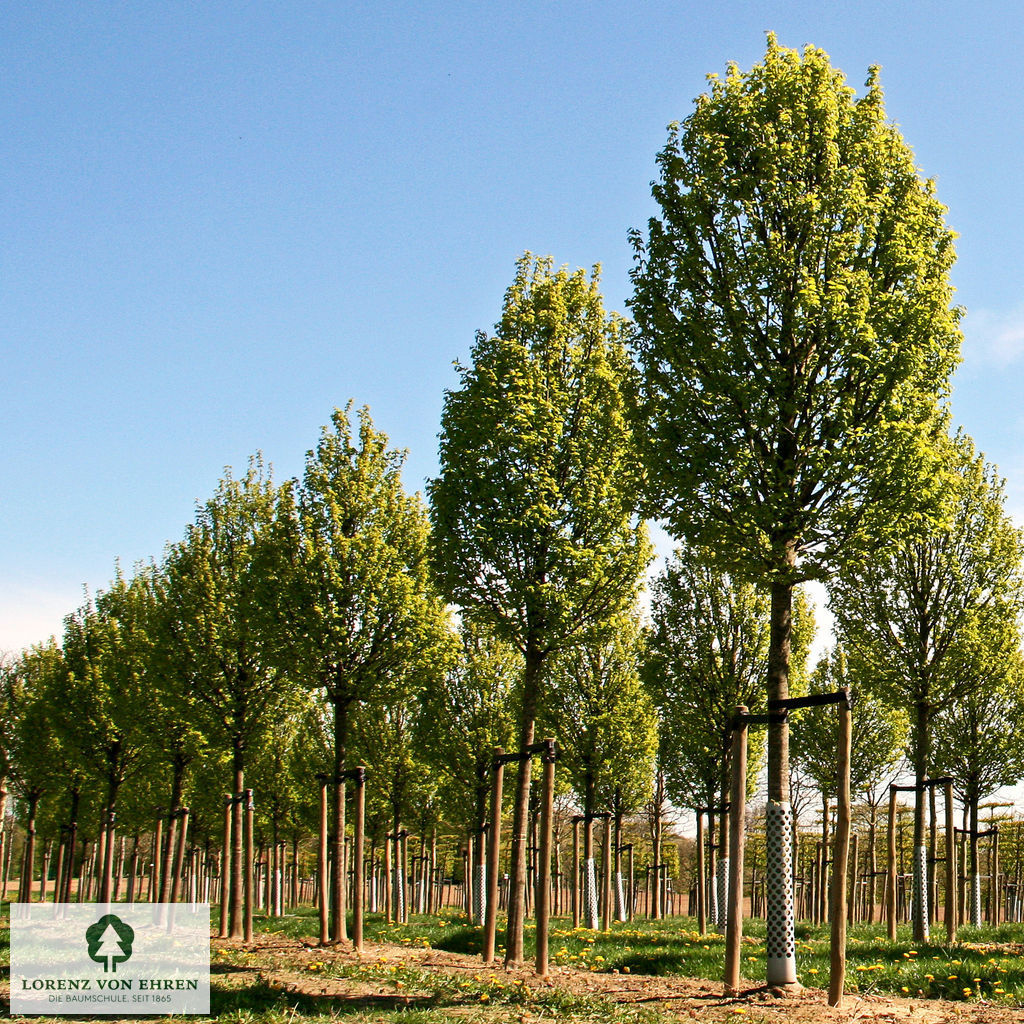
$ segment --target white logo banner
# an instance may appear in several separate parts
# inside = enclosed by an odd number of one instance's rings
[[[209,1014],[210,919],[209,904],[76,904],[15,903],[11,905],[11,955],[10,996],[12,1013],[29,1016],[107,1014],[130,1017],[139,1014]]]

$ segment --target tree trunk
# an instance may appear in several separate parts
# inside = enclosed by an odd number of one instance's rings
[[[719,800],[720,811],[719,816],[720,825],[718,847],[720,851],[715,877],[717,914],[716,923],[718,930],[725,933],[727,924],[729,900],[728,889],[730,849],[730,816],[725,810],[730,798],[731,763],[732,751],[732,733],[729,729],[722,737],[722,755]]]
[[[869,830],[868,834],[869,854],[868,905],[867,919],[869,924],[874,924],[876,919],[876,910],[875,903],[876,899],[877,851],[877,804],[871,803],[869,809]]]
[[[793,827],[790,791],[789,738],[788,724],[784,716],[779,716],[768,725],[768,799],[766,811],[767,883],[767,982],[769,986],[796,985],[795,922],[793,903],[791,856]],[[792,628],[792,602],[793,584],[787,579],[772,581],[770,636],[767,673],[768,702],[788,699]],[[795,543],[786,541],[786,565],[795,565]]]
[[[505,964],[521,963],[524,959],[523,944],[526,880],[527,830],[531,774],[531,758],[524,758],[519,762],[514,802],[510,860],[510,883]],[[534,649],[528,649],[525,657],[523,699],[519,728],[519,751],[525,751],[534,743],[535,723],[546,655]]]
[[[915,796],[912,873],[913,885],[912,916],[912,934],[914,942],[926,942],[929,936],[927,901],[928,890],[927,883],[926,806],[924,786],[927,776],[929,757],[930,708],[926,700],[919,700],[915,706],[915,724],[914,761],[916,791]]]
[[[27,795],[28,805],[28,815],[21,873],[20,901],[26,903],[31,902],[32,896],[35,861],[36,825],[37,808],[41,793],[33,791]]]
[[[333,850],[333,861],[330,881],[331,927],[331,937],[334,942],[347,942],[347,908],[346,904],[347,880],[344,861],[345,845],[345,804],[346,788],[344,779],[348,725],[349,700],[336,699],[334,703],[334,798],[333,815],[336,840]]]
[[[652,835],[651,900],[650,915],[653,919],[659,919],[663,916],[662,895],[660,880],[660,867],[662,852],[662,830],[663,826],[662,815],[664,796],[664,773],[659,770],[656,775],[655,785],[654,816]]]
[[[976,928],[981,926],[981,881],[978,832],[979,828],[979,797],[977,789],[973,784],[969,784],[968,791],[968,802],[970,810],[970,830],[969,834],[970,854],[970,905],[971,925]]]
[[[481,757],[476,766],[477,784],[475,794],[475,811],[473,835],[475,875],[473,883],[474,900],[474,917],[470,923],[483,925],[486,917],[489,880],[487,876],[487,850],[489,839],[486,829],[488,824],[487,801],[489,791],[488,776],[489,760]],[[421,865],[426,866],[425,845],[426,827],[421,830]]]
[[[229,890],[229,938],[244,938],[243,910],[243,867],[247,872],[251,872],[251,865],[243,865],[243,802],[241,798],[244,791],[244,753],[241,741],[235,739],[233,755],[234,789],[233,796],[235,801],[232,807],[232,833]]]
[[[828,888],[829,868],[829,792],[823,788],[822,793],[822,812],[823,816],[822,825],[821,854],[819,877],[819,899],[817,911],[815,917],[818,923],[825,923],[829,911]]]

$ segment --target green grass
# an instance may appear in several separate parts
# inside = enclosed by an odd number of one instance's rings
[[[265,953],[214,940],[211,957],[211,1015],[224,1024],[277,1024],[286,1021],[346,1020],[358,1024],[393,1021],[397,1024],[503,1023],[560,1017],[597,1024],[617,1020],[632,1024],[655,1024],[675,1018],[649,1008],[618,1005],[596,996],[571,995],[556,988],[534,990],[497,970],[455,976],[382,958],[356,963],[335,963],[331,957],[318,958],[315,947],[288,963],[268,959]],[[956,947],[940,942],[914,945],[908,928],[901,928],[895,943],[887,942],[883,926],[851,928],[848,942],[847,991],[1024,1006],[1024,925],[1005,925],[997,929],[962,929]],[[724,962],[724,935],[698,935],[692,918],[615,924],[609,932],[573,929],[565,918],[552,921],[550,963],[593,972],[721,979]],[[379,915],[369,915],[365,929],[366,941],[478,954],[481,932],[458,913],[439,917],[413,917],[407,925],[386,924]],[[797,931],[798,978],[806,987],[826,987],[829,967],[829,929],[799,924]],[[278,919],[256,917],[257,931],[315,942],[319,924],[314,910],[303,911]],[[764,923],[747,921],[742,952],[742,975],[755,984],[764,982]],[[347,978],[359,983],[351,996],[317,994],[316,977]],[[285,967],[306,977],[311,995],[292,991],[275,980],[275,969]],[[0,909],[0,973],[9,975],[8,907]],[[527,924],[526,957],[532,960],[534,930]]]
[[[883,925],[852,927],[847,948],[846,990],[851,993],[873,993],[957,1000],[985,999],[999,1003],[1024,1004],[1024,925],[1003,925],[998,930],[961,928],[958,945],[950,947],[943,942],[913,944],[908,926],[899,929],[895,943],[887,941]],[[549,947],[550,963],[596,972],[720,979],[724,971],[725,936],[715,933],[699,936],[693,918],[615,924],[609,932],[571,928],[568,920],[554,920]],[[375,916],[366,923],[365,939],[418,947],[430,947],[463,953],[480,951],[480,929],[469,926],[463,916],[451,915],[441,918],[413,917],[407,925],[387,925]],[[797,979],[807,987],[827,987],[829,968],[829,928],[797,925]],[[752,983],[765,983],[765,929],[762,921],[745,921],[741,971]],[[310,935],[314,919],[298,917],[266,926],[293,936]],[[526,958],[534,956],[532,926],[526,925]]]

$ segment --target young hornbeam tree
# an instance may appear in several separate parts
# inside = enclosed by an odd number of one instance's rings
[[[440,798],[449,822],[463,826],[474,844],[475,893],[486,894],[484,826],[488,819],[488,799],[491,789],[491,771],[495,746],[510,750],[515,732],[515,690],[521,674],[519,653],[484,623],[465,619],[460,626],[460,643],[458,653],[437,685],[424,693],[424,712],[417,721],[417,744],[438,779]],[[484,917],[484,898],[473,900],[472,916],[477,922]]]
[[[1018,636],[1015,643],[1009,638],[996,638],[995,649],[1004,653],[999,661],[986,657],[977,686],[965,697],[940,709],[934,719],[935,746],[934,765],[936,772],[954,777],[957,794],[969,816],[970,842],[970,923],[978,928],[981,924],[981,885],[977,835],[980,803],[1001,787],[1015,785],[1024,775],[1024,749],[1019,740],[1018,730],[1024,715],[1024,669]],[[1008,624],[1016,632],[1016,624]]]
[[[939,407],[958,357],[960,335],[947,274],[954,259],[953,240],[931,182],[921,179],[909,148],[886,117],[877,69],[870,69],[866,93],[858,99],[821,49],[787,50],[770,34],[764,60],[745,73],[731,64],[724,79],[710,75],[710,88],[684,123],[672,125],[652,192],[662,215],[650,220],[646,237],[634,231],[636,347],[643,369],[643,405],[651,513],[667,519],[671,531],[711,550],[720,563],[771,591],[771,629],[766,680],[769,700],[789,698],[793,587],[803,580],[826,579],[840,566],[869,560],[896,535],[926,525],[940,481],[933,448],[943,420]],[[768,728],[768,984],[797,983],[789,851],[792,828],[787,724],[782,720]]]
[[[59,729],[54,726],[53,706],[64,698],[67,674],[61,649],[53,640],[44,645],[37,645],[24,651],[5,674],[2,701],[6,709],[4,733],[14,791],[22,803],[26,836],[23,848],[18,901],[28,902],[32,899],[36,846],[36,822],[40,802],[44,795],[54,793],[63,784],[66,765],[66,751]]]
[[[422,666],[413,666],[408,672],[394,677],[392,693],[380,705],[362,704],[353,721],[353,745],[368,774],[374,781],[371,802],[387,808],[388,833],[391,837],[393,855],[391,878],[384,880],[390,891],[391,921],[407,922],[410,908],[406,899],[409,881],[407,864],[401,855],[410,845],[400,841],[401,833],[406,832],[413,809],[433,802],[436,784],[418,749],[417,739],[422,732],[417,718],[424,713],[424,690],[437,683]]]
[[[283,674],[274,670],[269,657],[266,615],[276,581],[266,568],[273,560],[271,546],[277,540],[273,527],[278,491],[264,473],[260,459],[253,459],[244,478],[236,479],[228,472],[212,498],[201,506],[183,541],[169,547],[164,564],[167,580],[166,600],[171,604],[177,625],[177,654],[192,666],[197,720],[231,756],[232,793],[236,798],[244,791],[246,767],[252,750],[285,703],[290,685]],[[229,884],[229,926],[231,938],[243,937],[243,876],[252,866],[243,864],[243,806],[237,799],[233,805]]]
[[[118,572],[109,588],[65,618],[63,653],[68,678],[65,697],[53,711],[69,746],[76,750],[80,759],[105,785],[97,863],[100,903],[112,901],[112,876],[118,795],[126,779],[140,767],[147,737],[142,721],[147,700],[145,677],[147,644],[144,619],[139,615],[131,583]]]
[[[690,807],[728,804],[733,721],[737,704],[760,709],[769,650],[769,598],[761,589],[715,566],[709,551],[683,547],[668,562],[664,573],[652,586],[652,628],[644,674],[649,688],[654,693],[665,728],[676,741],[669,746],[666,774],[674,800],[690,788]],[[813,609],[799,590],[794,605],[790,666],[791,690],[801,690],[806,659],[814,633]],[[728,815],[720,814],[721,833],[716,845],[713,830],[710,841],[722,851],[717,868],[716,924],[724,927],[728,870]],[[755,774],[763,751],[763,732],[751,732],[748,766]],[[696,769],[694,780],[703,780],[709,771],[716,770],[718,794],[709,799],[705,782],[692,786],[685,776]],[[672,751],[677,749],[684,763],[674,764]]]
[[[283,890],[284,867],[279,858],[280,844],[284,842],[287,824],[294,811],[304,799],[308,802],[313,790],[309,783],[308,752],[300,747],[303,723],[310,710],[311,693],[296,688],[289,703],[271,726],[252,763],[249,774],[250,782],[261,796],[257,810],[257,823],[263,830],[267,840],[268,853],[267,858],[269,884],[266,898],[270,916],[280,916],[286,899]],[[294,770],[298,762],[302,767],[299,777]]]
[[[848,687],[853,695],[850,777],[851,793],[867,792],[871,797],[878,780],[892,773],[904,757],[909,725],[905,710],[880,699],[871,689],[860,685],[840,644],[824,653],[811,673],[809,689],[810,694],[827,694]],[[829,798],[837,796],[838,760],[836,714],[834,708],[810,708],[793,716],[791,755],[796,769],[813,781],[822,797],[822,847],[828,849]],[[877,801],[870,804],[869,843],[872,871],[876,871],[874,850],[877,818]],[[822,911],[828,903],[824,880],[820,879],[818,897]]]
[[[11,772],[11,750],[13,743],[14,707],[13,703],[16,665],[14,658],[6,654],[0,654],[0,874],[3,870],[7,831],[5,827],[9,784]]]
[[[153,790],[167,792],[167,799],[154,799],[157,813],[167,824],[163,834],[163,850],[159,852],[157,902],[170,902],[175,887],[174,868],[175,833],[179,827],[189,773],[197,759],[207,754],[208,743],[201,727],[201,716],[197,714],[196,692],[200,685],[197,662],[190,656],[187,644],[182,643],[185,624],[178,620],[174,589],[165,567],[152,565],[139,571],[132,581],[131,592],[144,625],[145,650],[144,655],[146,699],[139,713],[146,726],[147,757],[159,776]]]
[[[604,312],[596,273],[554,271],[551,258],[521,257],[494,335],[477,334],[470,366],[459,366],[460,388],[446,393],[440,440],[440,476],[429,485],[435,568],[443,592],[469,617],[488,622],[524,659],[517,741],[520,751],[532,745],[550,657],[606,633],[618,613],[633,606],[650,552],[645,528],[636,521],[635,500],[641,481],[628,409],[634,392],[633,372],[624,345],[626,321]],[[530,759],[521,762],[515,786],[506,963],[522,961],[526,859],[526,825],[531,772]]]
[[[315,449],[307,453],[304,476],[284,504],[279,524],[286,535],[277,550],[288,558],[278,569],[281,585],[276,596],[282,626],[277,629],[277,656],[298,681],[323,690],[333,711],[333,774],[339,779],[347,766],[352,718],[368,703],[371,716],[388,705],[391,694],[414,667],[444,662],[453,641],[445,608],[433,589],[427,564],[428,517],[419,496],[404,493],[400,474],[406,453],[389,447],[388,437],[375,429],[367,408],[358,413],[358,436],[353,432],[348,409],[335,410]],[[334,849],[331,901],[331,936],[335,942],[347,939],[343,843],[337,842]],[[344,781],[334,786],[333,815],[338,835],[345,833]]]
[[[599,810],[615,814],[615,848],[620,844],[622,815],[643,805],[651,790],[657,746],[657,720],[653,702],[641,683],[639,668],[642,644],[639,625],[633,614],[619,615],[612,636],[600,642],[582,645],[554,659],[543,715],[560,746],[559,768],[568,779],[581,804],[584,815],[583,846],[583,904],[585,927],[598,928],[599,906],[594,859],[592,815]],[[617,878],[617,905],[621,907],[621,878]],[[612,865],[605,864],[602,868],[610,882]],[[612,907],[606,908],[604,927],[608,927]]]
[[[950,708],[973,692],[986,689],[989,676],[1014,657],[1018,635],[1013,623],[1022,610],[1021,534],[1004,511],[1003,484],[963,433],[946,441],[946,521],[923,539],[892,544],[862,566],[837,578],[830,589],[830,602],[837,621],[837,635],[859,665],[857,675],[890,704],[907,708],[910,714],[910,753],[918,796],[914,821],[914,941],[927,939],[925,809],[922,786],[934,767],[932,719],[942,708]]]

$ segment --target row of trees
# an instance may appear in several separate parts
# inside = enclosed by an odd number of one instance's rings
[[[890,736],[908,710],[915,782],[938,769],[934,722],[958,715],[971,694],[1019,692],[1020,537],[1004,515],[1000,483],[963,434],[950,436],[946,402],[960,338],[947,275],[955,254],[944,210],[885,111],[876,69],[858,99],[821,50],[787,51],[770,35],[763,63],[712,80],[687,121],[671,126],[653,190],[661,214],[634,234],[633,324],[603,309],[596,277],[524,256],[493,335],[479,334],[458,386],[445,395],[438,477],[428,485],[429,510],[400,489],[400,458],[362,413],[357,438],[346,414],[338,412],[299,480],[276,488],[256,460],[243,479],[228,478],[163,562],[116,584],[69,619],[64,642],[31,652],[35,671],[67,679],[67,708],[95,707],[96,728],[78,748],[104,772],[108,812],[138,753],[116,716],[133,698],[168,713],[153,722],[172,774],[205,742],[230,759],[235,794],[270,728],[295,716],[316,722],[335,782],[334,820],[344,823],[343,769],[356,756],[358,731],[412,735],[415,709],[457,676],[474,687],[481,665],[509,667],[509,714],[493,715],[485,697],[455,720],[481,723],[464,748],[437,731],[438,765],[453,773],[473,759],[478,794],[482,751],[494,743],[526,751],[547,715],[570,757],[579,758],[583,718],[628,731],[628,741],[596,742],[585,755],[607,772],[613,752],[630,751],[627,767],[649,765],[656,705],[662,726],[654,800],[721,802],[728,718],[735,703],[758,704],[758,678],[775,710],[812,680],[805,662],[812,621],[797,596],[802,581],[825,581],[836,616],[839,646],[813,677],[815,687],[849,680]],[[782,865],[792,842],[789,716],[775,714],[767,732],[767,859]],[[655,591],[652,640],[642,654],[635,606],[651,553],[642,518],[661,519],[686,546]],[[524,758],[514,787],[508,960],[521,960],[530,760]],[[791,876],[775,870],[769,902],[769,983],[795,982]],[[601,798],[582,758],[570,773],[582,801],[635,803],[632,783]],[[396,823],[418,776],[398,769],[388,788]],[[334,938],[344,937],[344,899],[336,892]],[[924,849],[924,811],[915,817],[915,848]],[[357,746],[365,760],[381,737]],[[928,927],[918,908],[915,937]],[[647,691],[634,682],[647,665]]]

